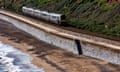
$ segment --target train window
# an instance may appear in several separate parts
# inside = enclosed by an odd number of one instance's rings
[[[28,9],[28,10],[26,11],[31,12],[33,11]]]
[[[47,16],[47,14],[42,14],[43,16]]]
[[[56,16],[52,16],[52,18],[56,19],[57,17]]]
[[[37,14],[40,12],[33,12]]]

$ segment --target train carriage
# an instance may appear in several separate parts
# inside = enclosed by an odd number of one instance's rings
[[[28,15],[33,16],[37,18],[42,19],[46,21],[47,21],[61,25],[65,24],[66,22],[66,16],[62,14],[50,13],[46,11],[43,11],[31,8],[25,7],[22,8],[23,13]]]

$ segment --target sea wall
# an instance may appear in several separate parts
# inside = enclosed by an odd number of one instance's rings
[[[104,43],[100,42],[101,40],[101,38],[97,38],[97,39],[93,41],[91,40],[86,40],[83,38],[81,38],[77,37],[76,39],[71,37],[72,38],[68,37],[69,38],[65,37],[62,36],[58,35],[57,34],[59,33],[54,34],[47,31],[45,31],[39,28],[37,28],[26,23],[13,18],[2,14],[0,14],[0,19],[7,21],[11,23],[18,28],[30,34],[38,39],[50,44],[51,44],[60,48],[62,48],[66,50],[70,51],[76,54],[82,54],[84,55],[93,57],[101,59],[115,64],[120,64],[120,57],[119,44],[118,42],[118,46],[116,45],[117,46],[108,43],[108,44],[106,43],[106,46]],[[107,41],[107,39],[104,39],[103,42],[108,42]],[[89,37],[94,39],[96,37],[91,37],[91,36]],[[109,41],[110,43],[115,41]],[[102,45],[99,45],[100,44]]]
[[[83,51],[83,54],[89,56],[100,59],[110,62],[116,64],[120,64],[120,51],[118,50],[111,49],[106,47],[100,46],[95,45],[83,42],[81,42],[81,46]]]
[[[74,39],[71,39],[67,38],[69,39],[62,37],[60,37],[56,35],[46,32],[36,28],[25,23],[18,20],[12,18],[4,15],[0,15],[0,19],[4,20],[11,23],[18,28],[30,34],[38,39],[50,44],[51,44],[64,49],[72,52],[76,54],[78,54],[78,51],[76,43]]]

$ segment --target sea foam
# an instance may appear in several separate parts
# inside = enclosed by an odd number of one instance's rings
[[[29,55],[24,53],[10,45],[5,44],[1,42],[0,43],[0,72],[7,72],[5,71],[10,72],[45,72],[43,68],[39,68],[31,63],[32,59],[33,58]]]

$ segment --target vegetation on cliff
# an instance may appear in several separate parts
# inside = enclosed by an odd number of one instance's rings
[[[0,6],[4,6],[5,3],[5,7],[9,9],[13,10],[17,12],[21,11],[22,6],[25,6],[32,7],[47,11],[51,12],[62,13],[66,15],[67,17],[67,21],[68,19],[69,24],[77,28],[87,30],[94,32],[105,34],[109,35],[116,36],[120,37],[120,3],[116,2],[111,3],[107,3],[107,0],[0,0]]]

